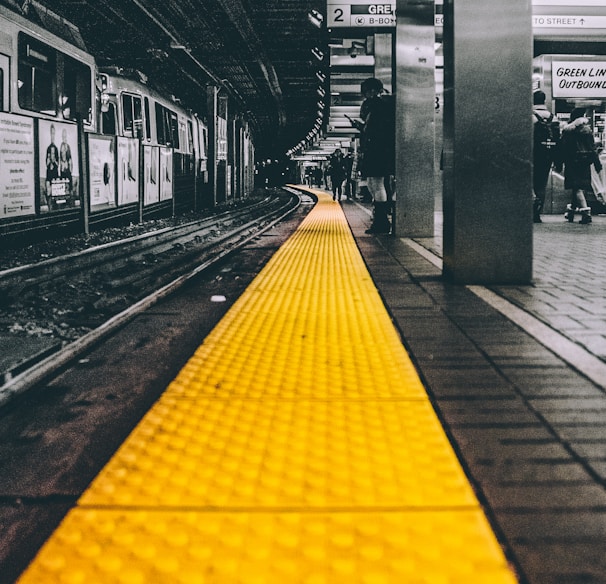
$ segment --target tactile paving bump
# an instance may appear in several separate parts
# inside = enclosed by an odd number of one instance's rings
[[[165,397],[150,411],[82,497],[80,503],[89,505],[310,507],[385,506],[393,505],[441,507],[475,505],[476,499],[429,402],[354,401],[208,400],[186,401]]]
[[[339,206],[325,203],[318,206],[266,266],[205,340],[170,387],[171,392],[187,397],[203,394],[210,396],[259,398],[338,397],[360,398],[397,397],[426,399],[426,393],[408,356],[361,257]]]
[[[171,512],[161,511],[73,510],[66,518],[52,539],[42,549],[37,562],[31,566],[20,583],[69,584],[378,584],[515,584],[514,579],[481,511],[358,513],[201,513],[194,511]]]

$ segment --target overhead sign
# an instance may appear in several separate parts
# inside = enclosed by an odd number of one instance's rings
[[[327,9],[327,24],[329,28],[342,27],[352,28],[375,27],[395,27],[396,23],[396,4],[395,0],[387,0],[377,3],[371,3],[367,0],[350,0],[343,3],[343,0],[337,0],[333,3],[328,0]]]
[[[562,98],[602,98],[606,97],[606,61],[554,61],[552,63],[552,89],[553,97]]]
[[[565,6],[575,8],[582,6],[589,6],[604,7],[604,0],[532,0],[532,4],[535,6]]]
[[[602,29],[606,28],[606,16],[574,15],[533,15],[533,28],[563,28],[586,29]]]

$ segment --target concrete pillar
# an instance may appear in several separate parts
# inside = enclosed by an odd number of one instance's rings
[[[505,2],[477,0],[444,0],[444,181],[443,198],[444,220],[444,275],[452,281],[465,284],[530,283],[532,276],[532,217],[531,144],[532,137],[531,102],[532,52],[531,3],[527,0],[509,0]]]
[[[397,193],[395,234],[401,237],[434,236],[434,146],[435,54],[434,0],[397,0],[396,58],[396,189]]]

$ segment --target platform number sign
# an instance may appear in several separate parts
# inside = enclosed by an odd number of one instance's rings
[[[395,0],[385,0],[383,3],[371,4],[366,0],[351,0],[347,3],[343,3],[342,0],[337,0],[333,3],[329,0],[327,6],[328,24],[328,28],[343,27],[353,28],[368,27],[395,27],[396,23],[396,15]]]

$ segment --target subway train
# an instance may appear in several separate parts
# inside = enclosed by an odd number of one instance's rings
[[[209,134],[209,120],[181,105],[177,97],[156,91],[148,85],[144,74],[115,67],[101,68],[88,52],[76,27],[39,5],[38,24],[0,5],[0,239],[5,245],[26,243],[59,235],[78,233],[112,225],[168,216],[214,206],[231,193],[215,193],[209,188],[208,149],[212,136],[218,175],[234,177],[227,167],[228,120],[219,115],[212,116],[213,132]],[[239,147],[231,164],[238,168],[245,166],[240,183],[230,188],[243,197],[251,191],[254,177],[254,141],[249,129],[243,124],[238,130]],[[225,192],[231,187],[224,179]]]

